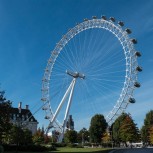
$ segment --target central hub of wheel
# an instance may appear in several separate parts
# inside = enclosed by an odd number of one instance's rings
[[[74,78],[78,78],[85,79],[85,75],[78,72],[73,72],[66,70],[66,73]]]

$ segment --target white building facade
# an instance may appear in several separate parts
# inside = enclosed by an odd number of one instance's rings
[[[12,108],[11,113],[11,117],[10,115],[11,120],[11,124],[12,123],[15,125],[19,126],[24,129],[29,129],[32,133],[33,135],[37,130],[37,128],[38,122],[32,114],[30,110],[29,111],[29,107],[27,104],[24,109],[23,107],[22,109],[22,104],[20,101],[18,108]]]

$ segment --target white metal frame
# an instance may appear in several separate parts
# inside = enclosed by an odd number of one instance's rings
[[[125,110],[129,103],[128,99],[132,97],[133,97],[133,92],[135,88],[134,83],[137,82],[137,75],[138,71],[136,71],[136,67],[138,66],[137,60],[137,56],[135,55],[136,51],[134,48],[134,44],[133,43],[129,37],[128,33],[119,25],[109,20],[110,21],[108,21],[104,19],[90,19],[92,20],[87,20],[77,25],[66,33],[62,38],[57,44],[52,52],[47,64],[42,82],[42,98],[41,100],[45,103],[44,110],[46,113],[46,117],[50,122],[48,129],[54,126],[58,127],[62,132],[63,133],[65,126],[65,125],[69,111],[71,102],[76,79],[74,78],[71,83],[65,94],[58,107],[55,113],[52,110],[51,105],[50,107],[49,86],[50,78],[52,73],[53,67],[60,52],[63,48],[74,36],[87,29],[94,28],[101,28],[109,31],[117,37],[123,49],[126,61],[126,72],[124,84],[121,93],[117,102],[112,110],[107,116],[106,119],[109,124],[111,124],[116,118],[119,115]],[[67,106],[66,115],[65,113],[64,121],[62,125],[58,122],[56,118],[69,92],[70,92],[69,101]]]

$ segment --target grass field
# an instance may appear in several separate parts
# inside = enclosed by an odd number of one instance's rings
[[[90,152],[88,153],[93,152],[97,153],[95,152],[100,153],[109,153],[111,149],[96,148],[73,148],[63,147],[59,147],[61,148],[57,148],[57,151],[45,152],[41,152],[44,153],[56,153],[61,152],[65,153],[72,152],[76,153],[79,152],[87,152],[85,153]],[[22,152],[18,151],[18,153],[38,153],[36,152]],[[6,153],[17,153],[15,152],[3,152]]]
[[[57,148],[57,151],[54,151],[55,153],[60,152],[66,152],[64,153],[71,152],[93,152],[106,153],[110,152],[111,149],[96,148],[69,148],[65,147],[63,148]]]

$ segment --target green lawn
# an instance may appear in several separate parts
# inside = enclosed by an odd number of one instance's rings
[[[110,152],[111,149],[96,148],[70,148],[65,147],[61,148],[57,148],[57,151],[54,151],[54,153],[61,152],[66,152],[64,153],[71,152],[100,152],[98,153],[102,152],[100,153],[106,153]]]
[[[77,153],[78,152],[90,152],[88,153],[93,152],[97,153],[95,152],[100,153],[109,153],[111,149],[96,148],[73,148],[63,147],[59,147],[61,148],[57,148],[57,151],[45,152],[41,152],[44,153],[55,153],[62,152],[66,153],[71,152]],[[20,151],[17,153],[38,153],[36,152],[20,152]],[[3,152],[6,153],[16,153],[14,152]]]

